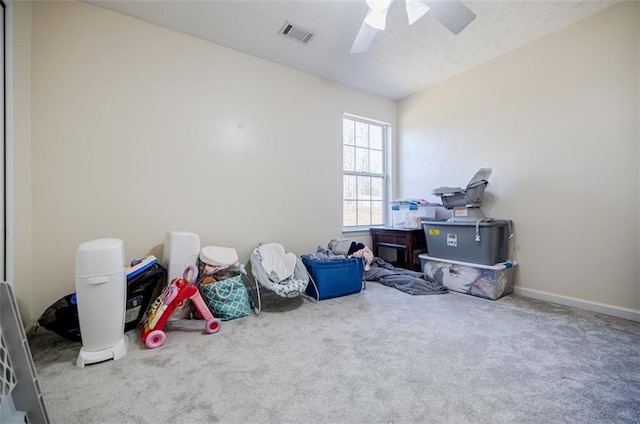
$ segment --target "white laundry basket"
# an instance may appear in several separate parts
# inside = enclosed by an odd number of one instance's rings
[[[128,346],[128,339],[124,334],[126,294],[125,265],[123,241],[119,239],[106,238],[89,241],[81,244],[78,248],[76,254],[76,271],[75,282],[80,330],[83,345],[77,359],[77,367],[83,367],[87,364],[105,361],[111,359],[117,360],[126,354]]]
[[[29,346],[12,289],[8,283],[0,280],[0,423],[7,424],[22,423],[50,423]]]

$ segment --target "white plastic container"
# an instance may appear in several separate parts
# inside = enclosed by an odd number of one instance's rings
[[[119,239],[105,238],[90,241],[83,243],[77,248],[76,257],[76,268],[75,283],[82,347],[76,363],[78,367],[82,367],[86,364],[100,362],[111,359],[117,360],[126,354],[128,346],[128,339],[124,334],[126,294],[125,259],[123,241]]]
[[[171,231],[166,234],[165,239],[162,262],[167,271],[167,282],[169,283],[176,278],[182,278],[184,271],[189,265],[193,265],[197,266],[197,261],[200,251],[200,239],[198,235],[194,233],[183,231]],[[170,319],[174,320],[177,319],[188,318],[190,310],[188,302],[185,301],[181,307],[177,307],[172,314]]]
[[[415,229],[422,228],[421,220],[426,219],[435,219],[437,207],[435,206],[421,206],[414,204],[392,204],[390,207],[392,228],[402,228]]]

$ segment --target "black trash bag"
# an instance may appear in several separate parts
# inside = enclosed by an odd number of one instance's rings
[[[63,297],[47,308],[38,320],[38,324],[46,329],[55,333],[71,341],[81,341],[80,329],[78,316],[78,312],[74,293]]]
[[[125,321],[124,332],[129,331],[136,328],[140,323],[149,306],[150,301],[156,289],[165,283],[167,272],[164,267],[156,263],[148,269],[131,278],[127,279],[127,296],[125,310]],[[39,325],[71,341],[81,341],[81,336],[75,292],[63,297],[47,308],[38,321]]]

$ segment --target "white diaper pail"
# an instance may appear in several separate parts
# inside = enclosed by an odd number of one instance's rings
[[[125,261],[123,241],[119,239],[106,238],[84,242],[77,249],[75,283],[79,323],[82,342],[82,346],[76,363],[79,368],[87,364],[105,361],[110,359],[117,360],[126,354],[128,346],[128,338],[124,334],[126,295]]]

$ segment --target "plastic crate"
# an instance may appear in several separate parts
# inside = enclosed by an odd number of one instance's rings
[[[413,203],[407,203],[405,204],[394,204],[390,205],[392,227],[399,228],[421,228],[420,224],[421,220],[434,220],[436,216],[436,211],[437,207],[433,206],[420,206]]]
[[[5,282],[0,282],[0,423],[6,424],[17,423],[50,423],[41,392],[27,339],[21,321],[11,286]]]
[[[324,261],[311,259],[302,254],[301,259],[317,286],[317,291],[313,284],[309,284],[306,290],[306,294],[314,298],[321,300],[348,295],[360,292],[363,288],[364,262],[362,258],[351,258],[343,260],[330,260]]]
[[[425,234],[428,255],[434,257],[486,265],[492,265],[506,261],[508,257],[508,242],[510,234],[510,223],[506,220],[485,219],[477,222],[447,221],[422,221]]]
[[[419,256],[421,260],[423,272],[429,277],[441,283],[452,291],[468,294],[487,299],[494,300],[513,292],[514,284],[514,272],[517,262],[512,261],[489,265],[477,264],[431,257],[423,254]]]

